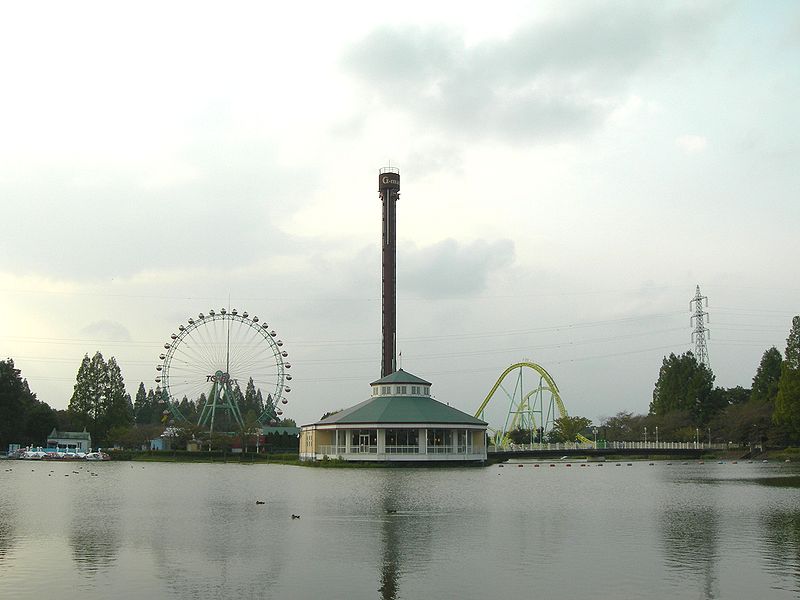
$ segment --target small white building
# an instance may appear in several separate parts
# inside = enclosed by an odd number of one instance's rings
[[[58,431],[54,428],[47,438],[46,443],[46,447],[71,452],[79,452],[86,453],[90,452],[92,447],[91,440],[91,435],[85,429],[81,432]]]
[[[320,460],[325,457],[351,461],[408,462],[481,462],[487,459],[486,433],[487,423],[437,400],[430,396],[431,383],[401,369],[372,383],[372,395],[368,400],[301,428],[300,443],[300,459],[305,460]]]

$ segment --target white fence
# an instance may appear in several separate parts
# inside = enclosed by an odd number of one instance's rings
[[[490,451],[504,451],[575,450],[613,449],[630,450],[728,450],[728,445],[724,443],[690,442],[646,442],[642,441],[628,442],[601,442],[596,443],[564,443],[522,444],[511,444],[507,447],[495,448],[490,446]]]

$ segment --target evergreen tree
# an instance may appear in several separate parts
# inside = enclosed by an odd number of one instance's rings
[[[259,387],[256,392],[256,400],[255,402],[256,406],[255,413],[260,417],[263,412],[265,407],[263,397]]]
[[[153,389],[148,390],[147,399],[149,410],[149,424],[154,425],[160,425],[161,423],[163,406],[162,399],[156,395]]]
[[[653,393],[653,400],[650,405],[650,411],[652,415],[662,416],[675,411],[686,411],[691,414],[694,426],[703,426],[724,406],[719,406],[722,396],[712,394],[714,375],[704,364],[698,363],[692,352],[677,356],[673,353],[664,358]]]
[[[194,403],[188,399],[188,398],[185,394],[184,396],[178,405],[178,409],[186,421],[191,422],[194,420],[194,414],[196,411],[194,407]]]
[[[144,383],[141,381],[135,397],[134,406],[134,415],[136,424],[149,424],[151,419],[151,409]]]
[[[126,392],[122,373],[115,358],[111,357],[106,365],[108,385],[103,410],[103,427],[102,432],[103,436],[113,428],[128,428],[134,423],[134,413],[130,395]]]
[[[794,316],[786,347],[784,360],[781,367],[781,373],[775,403],[775,410],[773,414],[773,420],[776,424],[786,426],[790,437],[795,440],[800,440],[800,316]]]
[[[68,408],[74,422],[80,427],[86,428],[91,434],[93,440],[100,440],[104,410],[107,404],[106,399],[109,387],[107,366],[99,350],[91,359],[85,355],[77,374],[73,395],[70,400]]]
[[[781,374],[781,366],[783,361],[779,350],[773,346],[773,347],[765,351],[762,357],[753,380],[750,398],[753,401],[762,403],[774,401],[778,391],[778,384]]]
[[[250,377],[246,387],[243,403],[241,407],[242,416],[252,411],[258,415],[259,415],[257,404],[257,394],[253,379],[254,378]]]

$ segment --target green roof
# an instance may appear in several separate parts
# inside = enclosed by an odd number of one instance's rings
[[[277,426],[265,426],[261,428],[261,432],[265,435],[274,433],[281,434],[297,435],[301,431],[299,427]]]
[[[413,423],[486,426],[487,423],[464,412],[426,396],[381,396],[375,397],[316,422],[315,425],[342,424],[362,424]]]
[[[400,369],[371,383],[370,385],[389,384],[396,383],[426,385],[431,386],[431,383],[404,371],[403,369]]]

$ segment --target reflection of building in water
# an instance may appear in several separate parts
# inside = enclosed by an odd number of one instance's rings
[[[719,597],[719,587],[718,578],[715,572],[717,559],[719,539],[719,512],[710,506],[700,506],[665,510],[660,519],[663,546],[667,559],[666,566],[683,574],[698,575],[702,577],[702,598],[709,599]]]
[[[382,548],[379,566],[379,590],[381,600],[394,600],[405,595],[399,593],[402,576],[408,572],[421,573],[431,564],[431,548],[433,532],[431,511],[420,511],[419,498],[406,473],[393,473],[386,477],[379,504],[382,514],[380,535]]]
[[[379,172],[379,193],[383,204],[382,251],[382,282],[383,286],[381,378],[372,383],[372,398],[302,428],[300,442],[300,457],[304,460],[318,460],[328,456],[353,461],[436,462],[486,461],[486,423],[472,416],[433,399],[430,395],[431,383],[397,368],[396,353],[396,206],[400,190],[400,177],[398,169],[389,167]]]

